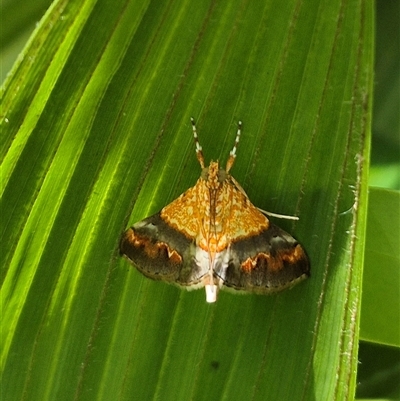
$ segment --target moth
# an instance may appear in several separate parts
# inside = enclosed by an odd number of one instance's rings
[[[193,117],[191,120],[197,158],[202,169],[200,177],[194,186],[189,189],[157,213],[136,223],[123,233],[120,243],[120,253],[125,257],[142,273],[149,278],[175,284],[190,290],[205,287],[207,303],[215,302],[220,288],[263,294],[273,293],[293,286],[310,275],[310,267],[309,260],[301,244],[289,234],[268,220],[266,214],[281,217],[287,217],[262,211],[253,205],[240,185],[229,173],[236,158],[236,153],[243,125],[239,120],[235,142],[224,170],[217,161],[211,161],[208,167],[205,166],[203,152],[198,139],[196,126]]]

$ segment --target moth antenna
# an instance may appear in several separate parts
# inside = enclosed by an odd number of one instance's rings
[[[236,152],[237,148],[240,138],[242,127],[242,123],[240,120],[238,123],[238,128],[236,137],[235,142],[233,148],[230,152],[230,154],[229,158],[227,162],[226,168],[226,172],[229,172],[233,165],[236,157]]]
[[[202,150],[202,148],[199,142],[195,122],[193,117],[191,117],[191,121],[193,134],[194,140],[195,141],[196,155],[202,169],[206,168],[205,167],[204,162],[204,156]]]

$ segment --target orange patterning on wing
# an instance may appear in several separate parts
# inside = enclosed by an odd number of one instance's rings
[[[189,238],[196,240],[196,244],[206,251],[214,254],[227,248],[232,241],[258,234],[269,227],[269,221],[250,201],[246,195],[239,189],[226,171],[219,168],[219,162],[211,162],[209,168],[204,168],[201,176],[195,185],[170,204],[162,209],[161,216],[168,224],[182,233]]]

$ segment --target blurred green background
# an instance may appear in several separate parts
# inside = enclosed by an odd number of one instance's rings
[[[399,190],[400,186],[400,71],[400,32],[399,28],[400,14],[400,3],[395,0],[377,0],[376,5],[376,45],[375,78],[374,109],[373,122],[370,180],[370,185]]]

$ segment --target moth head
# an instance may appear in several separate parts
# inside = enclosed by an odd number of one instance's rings
[[[226,170],[220,168],[219,163],[218,161],[211,161],[209,166],[202,169],[201,178],[205,181],[206,181],[208,186],[211,188],[215,189],[219,187],[229,176],[229,175]]]

